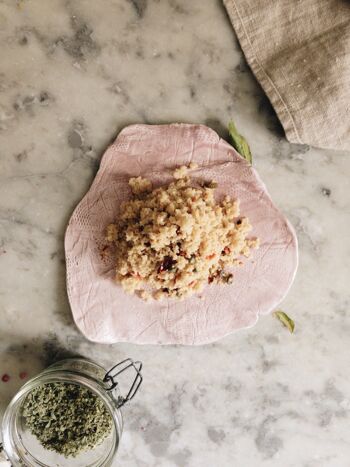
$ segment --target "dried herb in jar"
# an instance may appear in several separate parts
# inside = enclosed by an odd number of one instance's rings
[[[74,384],[64,383],[48,383],[33,389],[25,399],[22,410],[22,414],[30,431],[46,449],[54,451],[67,457],[74,457],[82,452],[94,448],[104,440],[111,432],[113,421],[103,401],[89,389]]]

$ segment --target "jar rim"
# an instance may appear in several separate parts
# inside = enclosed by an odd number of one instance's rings
[[[97,466],[106,466],[110,464],[116,453],[118,448],[122,430],[122,413],[107,392],[103,383],[92,377],[76,370],[68,369],[70,370],[55,368],[55,364],[24,384],[14,396],[7,407],[4,415],[2,425],[3,447],[6,454],[14,466],[19,465],[23,465],[23,463],[15,464],[21,460],[19,447],[13,443],[12,430],[13,421],[18,412],[21,408],[21,403],[25,398],[34,388],[50,383],[59,382],[79,385],[88,389],[101,398],[113,420],[112,443],[108,453],[104,458],[102,463],[95,464]],[[92,361],[82,358],[75,359],[67,359],[56,362],[60,364],[66,361],[79,360],[90,363],[99,368],[105,370],[101,366]],[[32,464],[33,467],[40,465],[44,467],[50,467],[45,464]],[[30,463],[27,467],[31,467]]]

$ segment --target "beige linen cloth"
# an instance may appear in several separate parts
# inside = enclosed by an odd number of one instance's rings
[[[246,58],[252,70],[271,102],[283,126],[288,140],[293,143],[302,143],[324,148],[343,149],[350,149],[350,0],[223,0]]]

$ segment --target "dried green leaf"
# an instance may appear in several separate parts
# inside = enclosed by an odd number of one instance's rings
[[[28,394],[22,406],[22,414],[25,420],[26,426],[46,449],[54,451],[67,457],[75,457],[82,452],[93,449],[102,442],[112,432],[113,421],[105,404],[98,396],[87,388],[75,384],[56,382],[45,384],[35,388]]]
[[[292,333],[294,332],[295,324],[293,320],[284,312],[280,310],[276,311],[275,310],[274,314],[279,321],[286,327],[287,327],[290,332]]]
[[[230,142],[234,148],[238,151],[241,156],[246,159],[248,163],[252,164],[252,155],[248,144],[245,138],[240,134],[238,132],[233,121],[231,120],[228,125],[229,136]]]

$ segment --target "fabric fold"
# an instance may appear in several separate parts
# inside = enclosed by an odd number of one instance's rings
[[[245,56],[250,67],[272,104],[290,142],[306,144],[317,147],[346,150],[350,150],[350,2],[343,0],[223,0]]]

